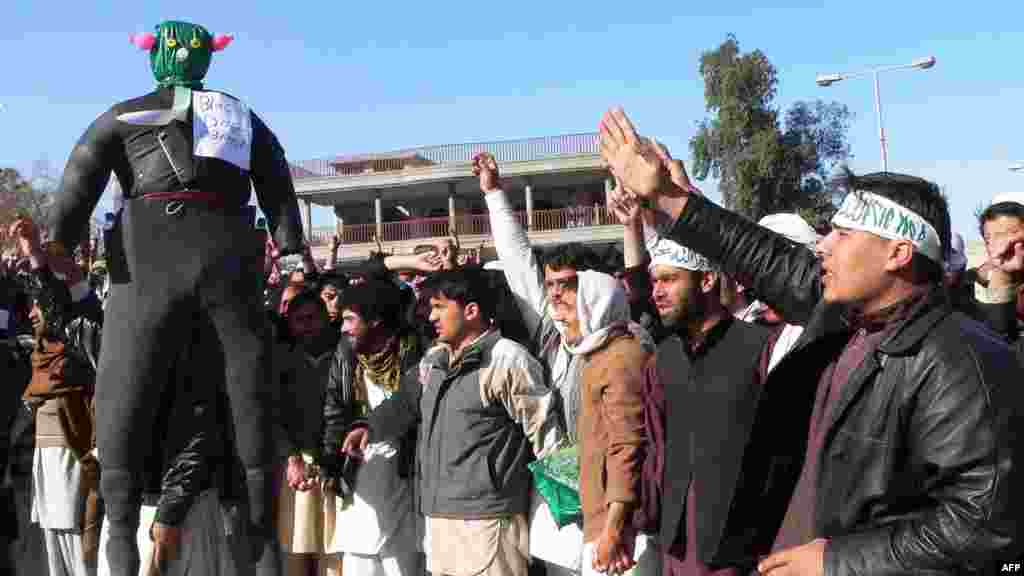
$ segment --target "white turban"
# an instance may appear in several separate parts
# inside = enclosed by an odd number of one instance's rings
[[[814,250],[819,239],[817,232],[801,217],[794,213],[778,213],[764,216],[757,224],[785,237],[798,244],[804,245]]]
[[[1024,205],[1024,192],[1011,192],[1009,193],[1004,193],[996,195],[992,200],[991,205],[1003,203],[1014,203]]]

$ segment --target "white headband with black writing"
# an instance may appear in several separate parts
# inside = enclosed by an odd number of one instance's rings
[[[700,254],[667,238],[654,237],[647,239],[647,246],[651,259],[650,267],[662,265],[694,271],[716,271],[717,267],[706,258]]]
[[[847,195],[842,205],[830,222],[836,227],[865,231],[887,239],[909,241],[919,253],[936,262],[942,264],[944,260],[939,236],[934,227],[918,214],[899,204],[879,195],[864,191],[856,191]]]

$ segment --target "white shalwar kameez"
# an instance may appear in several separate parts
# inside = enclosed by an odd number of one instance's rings
[[[201,494],[193,503],[181,527],[180,543],[174,560],[169,562],[161,576],[185,576],[192,575],[215,576],[234,576],[241,573],[234,563],[234,557],[227,548],[227,542],[220,503],[216,490],[210,489]],[[141,506],[140,521],[137,537],[140,561],[140,576],[146,576],[155,548],[150,538],[150,528],[156,517],[157,506]],[[109,537],[107,522],[101,527],[98,576],[110,576],[110,569],[106,559],[105,551]]]
[[[345,576],[420,576],[420,552],[418,543],[417,518],[413,505],[411,479],[398,477],[399,460],[397,443],[376,442],[368,445],[356,476],[355,494],[346,507],[338,497],[333,551],[343,555],[342,572]],[[374,409],[391,394],[373,382],[368,373],[364,376],[370,408]]]
[[[97,568],[86,563],[82,543],[82,524],[86,503],[86,495],[82,489],[82,471],[78,459],[72,449],[65,447],[37,447],[34,452],[33,463],[33,488],[31,521],[38,524],[43,531],[50,576],[94,576]]]

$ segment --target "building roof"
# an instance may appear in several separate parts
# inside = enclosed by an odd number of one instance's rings
[[[427,162],[428,160],[414,151],[400,151],[398,152],[370,153],[343,155],[338,156],[330,162],[335,165],[344,164],[367,162],[382,160],[413,160]]]
[[[289,164],[291,174],[292,178],[304,178],[313,177],[317,176],[317,174],[307,169],[297,165],[293,164]]]

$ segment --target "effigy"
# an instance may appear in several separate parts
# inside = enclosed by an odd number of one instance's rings
[[[115,576],[138,575],[139,560],[136,542],[144,462],[159,430],[154,430],[171,367],[196,325],[207,326],[224,357],[225,374],[209,374],[211,383],[226,386],[236,449],[245,471],[254,556],[274,533],[271,506],[271,399],[263,306],[263,248],[253,241],[252,213],[245,208],[253,190],[279,251],[284,255],[302,252],[302,230],[291,174],[282,146],[266,124],[237,97],[202,87],[213,53],[223,50],[233,39],[227,35],[212,36],[203,26],[170,20],[156,26],[155,32],[131,36],[131,43],[147,52],[158,87],[148,94],[115,104],[90,125],[71,153],[52,212],[49,235],[58,254],[77,244],[113,172],[125,196],[112,228],[117,254],[108,256],[111,280],[98,371],[96,400],[97,446],[102,466],[101,488],[111,540],[103,552]]]

